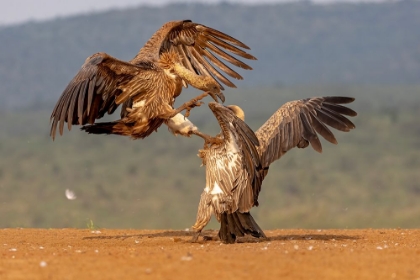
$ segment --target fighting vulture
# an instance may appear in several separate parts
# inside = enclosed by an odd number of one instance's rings
[[[187,135],[195,131],[178,131],[178,126],[182,124],[181,110],[187,110],[186,116],[191,108],[202,104],[199,100],[209,95],[216,101],[220,100],[224,103],[223,84],[230,87],[236,86],[220,72],[236,79],[243,79],[240,75],[223,62],[223,60],[240,68],[251,69],[251,67],[234,57],[233,55],[252,60],[256,58],[242,49],[250,49],[244,43],[224,33],[198,23],[194,23],[189,20],[167,22],[159,29],[140,50],[136,56],[128,62],[119,60],[105,53],[97,53],[87,58],[79,71],[64,90],[51,115],[51,128],[50,135],[54,139],[56,134],[57,126],[62,136],[65,122],[70,130],[72,125],[83,125],[82,129],[89,133],[100,134],[115,134],[129,136],[134,139],[147,137],[163,123],[168,124],[169,119],[176,117],[171,123],[175,126],[168,126],[172,132]],[[188,84],[206,92],[175,109],[173,107],[175,99]],[[121,119],[111,122],[95,123],[96,120],[102,118],[105,113],[112,114],[121,103]]]
[[[203,149],[198,154],[206,168],[206,185],[200,199],[196,221],[193,227],[195,233],[192,240],[194,243],[214,213],[221,225],[218,237],[225,243],[234,243],[237,236],[248,234],[258,238],[264,238],[265,234],[254,220],[249,211],[253,207],[258,205],[258,196],[261,189],[262,182],[267,174],[270,164],[281,157],[292,148],[306,148],[310,144],[315,151],[322,153],[322,148],[318,133],[330,143],[337,144],[337,141],[330,129],[326,125],[341,131],[347,132],[356,127],[346,116],[357,116],[356,112],[351,109],[339,104],[345,104],[353,102],[355,98],[343,97],[316,97],[289,102],[283,105],[254,133],[245,123],[243,110],[237,106],[225,106],[214,102],[209,105],[221,128],[221,133],[216,136],[217,141],[206,142]]]

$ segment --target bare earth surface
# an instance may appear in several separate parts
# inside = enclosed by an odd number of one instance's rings
[[[244,238],[238,243],[231,245],[222,244],[218,241],[208,241],[197,243],[190,243],[191,233],[185,231],[143,230],[114,230],[102,229],[98,230],[78,229],[0,229],[0,279],[262,279],[416,279],[420,279],[420,230],[395,229],[373,230],[369,229],[357,230],[269,230],[265,231],[269,239],[256,242],[251,238]],[[206,231],[206,235],[216,236],[217,231]]]

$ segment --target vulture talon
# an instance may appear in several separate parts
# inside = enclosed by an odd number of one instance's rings
[[[222,138],[216,137],[209,137],[209,138],[205,140],[205,144],[209,146],[216,145],[220,145],[224,143],[224,140]]]
[[[185,103],[177,109],[175,114],[180,112],[184,110],[186,111],[184,117],[185,115],[185,118],[190,116],[190,112],[193,108],[197,107],[201,107],[200,106],[205,103],[201,101],[198,101],[201,99],[195,98]]]

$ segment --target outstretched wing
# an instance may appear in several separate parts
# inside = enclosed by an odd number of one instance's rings
[[[210,168],[219,172],[215,177],[218,185],[225,194],[232,194],[234,203],[236,203],[240,212],[247,212],[254,206],[258,205],[257,201],[262,181],[260,174],[261,164],[257,149],[259,142],[256,136],[252,130],[246,123],[237,117],[229,108],[217,103],[210,103],[209,106],[216,117],[222,130],[224,141],[225,150],[222,151],[220,155],[213,157],[214,165]],[[238,154],[238,156],[226,156],[230,152]]]
[[[184,67],[200,75],[210,76],[218,82],[222,89],[224,89],[220,82],[230,87],[236,87],[233,83],[220,72],[220,70],[232,77],[236,79],[243,79],[240,75],[223,62],[223,60],[238,67],[251,70],[252,68],[235,57],[231,54],[248,59],[255,60],[256,58],[241,49],[249,49],[248,46],[236,39],[224,33],[201,24],[191,22],[190,20],[168,22],[162,26],[150,39],[131,62],[134,64],[145,59],[157,59],[163,52],[175,51],[178,55]]]
[[[330,126],[338,130],[346,132],[356,127],[349,119],[344,116],[357,116],[356,112],[349,108],[341,105],[353,102],[355,98],[345,97],[315,97],[286,103],[281,107],[257,130],[256,134],[260,142],[258,149],[261,157],[262,166],[267,169],[272,162],[278,159],[289,150],[295,147],[301,148],[305,148],[310,144],[317,152],[322,152],[322,148],[321,143],[318,137],[318,133],[330,143],[337,144],[337,141],[333,134],[326,125]]]
[[[51,127],[50,135],[54,140],[56,131],[58,125],[61,136],[63,132],[64,123],[68,122],[68,129],[70,130],[72,124],[83,125],[87,123],[93,124],[95,120],[101,118],[106,112],[110,114],[125,100],[117,100],[118,96],[123,92],[129,92],[127,97],[140,92],[143,84],[138,74],[149,66],[141,65],[136,66],[116,59],[104,53],[96,53],[87,59],[77,74],[70,82],[63,92],[56,105],[51,115],[52,126]]]

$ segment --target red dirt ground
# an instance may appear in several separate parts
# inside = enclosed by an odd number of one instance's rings
[[[230,245],[222,244],[218,241],[208,241],[197,243],[188,243],[192,233],[184,231],[144,230],[118,230],[102,229],[93,231],[85,229],[0,229],[0,279],[238,279],[402,279],[420,280],[420,230],[397,229],[329,230],[268,230],[264,232],[270,239],[257,242],[250,238],[241,239],[239,243]],[[217,231],[206,231],[206,235],[216,235]]]

